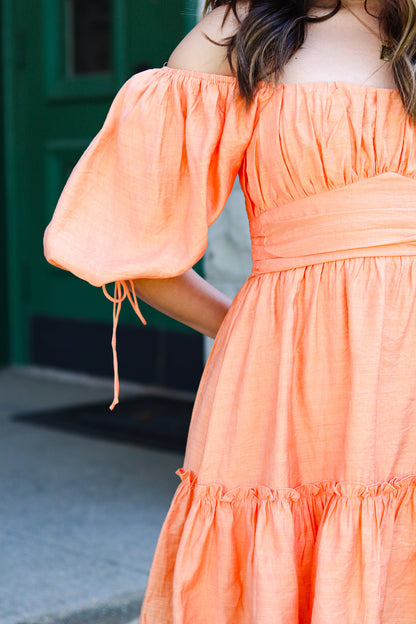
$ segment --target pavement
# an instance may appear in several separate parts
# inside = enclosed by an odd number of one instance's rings
[[[87,404],[105,400],[112,403],[113,381],[33,367],[7,367],[0,370],[0,624],[137,624],[141,605],[158,536],[180,478],[174,473],[183,464],[183,455],[110,440],[96,439],[73,432],[50,429],[12,420],[13,415],[31,410]],[[120,382],[120,399],[141,395],[154,389],[130,383]],[[190,398],[190,393],[178,392],[176,396]],[[161,394],[175,396],[175,392],[159,390]]]

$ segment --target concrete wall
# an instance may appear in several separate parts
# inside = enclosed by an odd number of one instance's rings
[[[204,258],[204,268],[205,278],[217,288],[233,299],[251,272],[252,263],[251,258],[251,251],[248,221],[245,210],[244,197],[237,180],[226,206],[221,214],[209,229],[208,246]],[[208,356],[213,343],[212,339],[204,336],[204,353],[205,361]]]

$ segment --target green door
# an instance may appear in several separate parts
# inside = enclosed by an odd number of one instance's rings
[[[111,339],[112,305],[104,296],[102,290],[48,264],[43,256],[43,233],[50,220],[60,193],[72,168],[102,124],[115,93],[129,76],[144,69],[163,65],[176,44],[192,25],[195,11],[181,0],[30,0],[3,0],[3,23],[6,51],[4,85],[5,92],[7,221],[10,335],[11,358],[14,363],[33,363],[74,368],[98,374],[112,372]],[[137,354],[144,347],[154,355],[155,374],[141,381],[165,383],[162,360],[168,356],[159,354],[178,332],[191,350],[190,359],[202,357],[202,338],[194,332],[142,303],[141,308],[148,324],[144,329],[127,302],[123,305],[118,332],[134,330],[139,339],[125,338],[126,348]],[[122,356],[119,351],[121,378],[123,374]],[[138,372],[141,366],[133,362],[134,371]],[[189,370],[196,365],[191,360]],[[140,364],[145,372],[145,361]]]

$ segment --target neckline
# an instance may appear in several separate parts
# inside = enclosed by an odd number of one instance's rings
[[[337,85],[364,90],[368,90],[378,92],[395,93],[399,95],[399,92],[397,88],[380,87],[371,85],[367,85],[350,81],[343,80],[325,81],[316,81],[292,83],[285,82],[276,83],[272,83],[265,81],[259,81],[259,88],[275,90],[293,88],[301,88],[310,89],[322,86],[330,87],[332,85],[337,86]],[[175,68],[165,65],[159,69],[167,71],[166,72],[196,79],[203,80],[210,82],[221,82],[233,84],[237,83],[237,78],[233,76],[192,70],[179,68]]]

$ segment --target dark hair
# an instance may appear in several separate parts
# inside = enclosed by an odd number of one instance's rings
[[[239,4],[238,0],[205,0],[204,16],[211,10],[222,5],[227,5],[223,21],[223,25],[232,10],[240,25],[236,33],[220,42],[212,42],[227,47],[227,57],[231,68],[237,79],[239,91],[249,105],[260,82],[266,80],[272,75],[277,82],[284,66],[305,41],[308,23],[325,21],[337,13],[342,5],[340,0],[328,0],[324,6],[331,11],[321,17],[306,15],[310,8],[323,5],[313,0],[248,0],[248,10],[244,18],[240,20],[238,12]],[[365,11],[374,17],[378,17],[380,32],[384,33],[383,39],[387,39],[392,44],[393,52],[391,59],[394,79],[406,110],[415,125],[416,123],[416,0],[383,0],[379,15],[374,15],[367,9],[367,0],[364,0]],[[232,54],[236,54],[236,69],[232,61]]]

